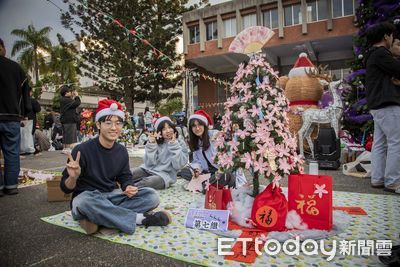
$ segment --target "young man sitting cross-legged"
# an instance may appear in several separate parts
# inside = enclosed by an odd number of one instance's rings
[[[154,189],[146,187],[140,188],[135,187],[130,170],[128,153],[125,147],[115,142],[121,132],[125,115],[120,104],[115,101],[106,99],[99,101],[95,119],[99,132],[99,136],[86,142],[76,146],[68,156],[68,162],[64,171],[60,186],[63,192],[72,194],[71,206],[73,219],[79,221],[81,227],[89,234],[97,232],[99,226],[118,229],[126,233],[132,234],[137,224],[148,226],[167,226],[171,221],[171,217],[166,211],[149,212],[157,207],[160,201],[157,193]],[[121,188],[117,186],[118,181]]]

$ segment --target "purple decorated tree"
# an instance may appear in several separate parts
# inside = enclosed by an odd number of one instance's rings
[[[278,76],[262,55],[258,54],[252,57],[247,65],[241,63],[237,72],[230,90],[231,95],[225,104],[225,113],[222,120],[222,133],[216,140],[218,151],[216,158],[222,172],[228,172],[235,171],[241,168],[249,170],[253,177],[253,196],[257,195],[259,191],[259,178],[263,177],[277,184],[281,178],[291,173],[303,172],[303,161],[296,151],[297,144],[296,140],[289,131],[287,115],[288,107],[288,101],[281,88],[277,87]]]

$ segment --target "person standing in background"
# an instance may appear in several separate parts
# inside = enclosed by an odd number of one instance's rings
[[[77,142],[77,125],[78,117],[76,112],[76,108],[80,106],[81,102],[80,98],[77,92],[73,89],[68,86],[64,85],[60,90],[61,97],[60,102],[60,120],[62,124],[63,128],[63,138],[64,148],[62,153],[67,154],[71,152],[72,143],[73,144]]]
[[[400,158],[400,132],[396,126],[400,120],[400,90],[393,82],[393,78],[399,80],[400,78],[400,61],[395,59],[389,49],[393,46],[393,36],[396,31],[395,25],[385,22],[372,26],[367,32],[367,41],[370,46],[369,50],[365,57],[366,77],[366,89],[367,103],[374,120],[374,140],[372,150],[371,162],[372,166],[371,179],[371,186],[375,188],[383,188],[387,191],[400,194],[400,170],[399,166]]]
[[[0,148],[4,156],[4,172],[0,168],[0,196],[6,194],[11,195],[18,194],[18,177],[20,169],[20,121],[25,118],[31,109],[31,104],[29,96],[29,88],[27,78],[25,73],[19,64],[5,57],[6,53],[4,42],[0,38],[0,126]]]
[[[145,127],[146,129],[151,130],[152,128],[152,122],[153,118],[152,114],[149,110],[149,107],[145,107],[144,117],[144,121]]]

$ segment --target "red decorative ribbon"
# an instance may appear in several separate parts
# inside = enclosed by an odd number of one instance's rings
[[[298,100],[294,101],[290,101],[289,106],[305,105],[318,105],[318,102],[317,101],[309,100]]]

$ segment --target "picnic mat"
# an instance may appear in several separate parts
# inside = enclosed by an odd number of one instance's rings
[[[204,196],[183,190],[184,181],[180,180],[174,186],[166,190],[160,191],[161,203],[161,209],[168,208],[173,215],[173,223],[166,227],[151,227],[147,229],[138,226],[134,235],[129,235],[113,230],[103,228],[100,232],[93,236],[117,243],[131,245],[131,246],[179,260],[192,263],[209,266],[249,266],[243,263],[227,260],[222,256],[217,256],[217,240],[218,236],[211,232],[185,228],[184,221],[190,203],[194,203]],[[333,192],[334,206],[346,207],[360,207],[366,211],[367,215],[351,215],[351,223],[345,231],[336,236],[331,236],[326,240],[325,245],[329,251],[333,240],[337,241],[337,252],[333,260],[329,262],[325,260],[327,256],[321,254],[309,256],[300,253],[300,256],[288,256],[281,252],[275,256],[263,254],[257,258],[253,266],[350,266],[377,266],[379,262],[376,256],[359,256],[358,254],[345,256],[339,253],[339,244],[341,240],[381,240],[390,239],[395,246],[399,241],[399,228],[398,219],[400,215],[400,200],[399,196],[365,194],[342,192]],[[79,232],[84,232],[72,218],[68,211],[57,215],[42,218],[43,221]]]

